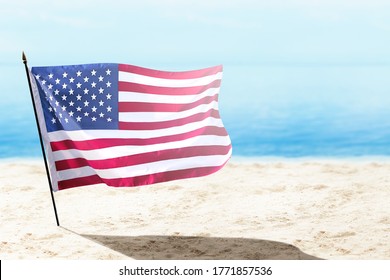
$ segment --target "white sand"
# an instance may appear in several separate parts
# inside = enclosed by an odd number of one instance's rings
[[[311,160],[305,161],[261,160],[256,163],[230,163],[223,169],[215,174],[205,177],[135,188],[83,187],[55,193],[61,227],[56,227],[47,180],[42,161],[24,161],[0,162],[0,259],[27,259],[44,258],[69,259],[296,259],[390,259],[390,161]]]

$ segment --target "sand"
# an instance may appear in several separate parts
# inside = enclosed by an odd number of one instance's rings
[[[332,259],[390,260],[390,160],[322,160],[318,159],[292,160],[277,159],[273,160],[241,161],[233,159],[224,169],[210,176],[135,188],[111,188],[103,186],[85,187],[57,192],[55,196],[61,227],[56,227],[47,180],[42,160],[8,160],[0,163],[0,259],[171,259],[279,259]]]

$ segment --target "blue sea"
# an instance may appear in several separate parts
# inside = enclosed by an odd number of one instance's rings
[[[390,65],[228,65],[224,66],[224,75],[219,99],[221,116],[233,142],[233,156],[272,157],[335,157],[390,156]],[[30,98],[24,70],[19,66],[16,78],[12,76],[13,81],[4,81],[0,94],[0,157],[41,157],[40,147]],[[2,65],[0,72],[6,79],[11,78],[6,76],[7,67]]]

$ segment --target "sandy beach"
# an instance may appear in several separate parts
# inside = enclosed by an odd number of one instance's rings
[[[231,160],[225,168],[211,176],[135,188],[124,188],[116,189],[103,186],[84,187],[56,192],[55,196],[61,227],[56,226],[49,190],[43,164],[41,160],[8,160],[0,163],[0,259],[225,259],[356,259],[369,260],[390,259],[390,161],[386,160],[264,160],[250,161]]]

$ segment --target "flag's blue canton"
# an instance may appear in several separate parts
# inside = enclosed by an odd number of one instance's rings
[[[37,82],[47,129],[49,132],[61,130],[102,129],[118,129],[118,64],[88,64],[86,65],[80,65],[49,67],[33,67],[32,72]]]

